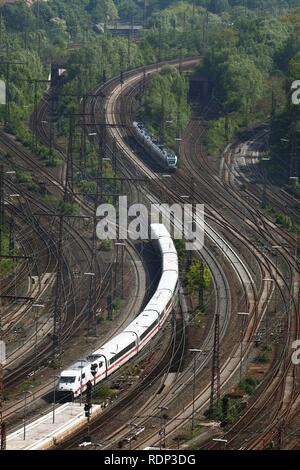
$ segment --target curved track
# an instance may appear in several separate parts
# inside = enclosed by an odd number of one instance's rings
[[[286,249],[285,256],[286,269],[290,272],[288,276],[282,274],[271,258],[267,255],[248,237],[236,234],[236,226],[230,222],[226,213],[226,219],[219,211],[220,205],[228,207],[238,219],[245,219],[245,211],[248,211],[247,217],[244,221],[255,237],[262,239],[271,246],[279,243],[277,239],[293,242],[292,238],[282,230],[278,229],[273,222],[269,220],[258,210],[240,198],[236,202],[236,194],[228,194],[228,188],[222,188],[223,195],[218,198],[215,189],[215,184],[222,186],[215,175],[211,175],[211,171],[202,174],[197,167],[190,164],[180,173],[193,172],[194,179],[201,182],[201,187],[205,186],[205,192],[200,193],[194,190],[193,194],[197,201],[207,202],[208,216],[221,232],[225,229],[230,238],[239,238],[239,243],[244,246],[243,252],[249,251],[262,272],[256,282],[267,277],[276,278],[277,288],[282,298],[286,299],[291,286],[294,282],[295,269],[296,267],[293,258]],[[141,173],[151,180],[152,187],[158,186],[160,194],[164,193],[174,202],[179,200],[178,194],[186,194],[189,189],[190,181],[186,181],[186,176],[180,175],[172,178],[173,189],[169,188],[167,178],[162,185],[162,179],[147,167],[132,151],[124,142],[124,136],[130,134],[131,123],[133,118],[131,114],[133,97],[137,92],[138,82],[141,78],[141,72],[129,77],[121,87],[115,79],[115,85],[108,98],[105,105],[107,123],[112,126],[108,128],[108,133],[117,144],[126,159],[126,168],[129,162]],[[292,299],[292,306],[287,328],[286,342],[270,374],[266,377],[262,386],[266,388],[264,394],[268,395],[273,389],[266,384],[273,384],[278,374],[280,378],[281,395],[283,398],[290,388],[287,379],[289,375],[290,349],[291,341],[297,337],[298,329],[295,307],[295,299]],[[259,292],[255,292],[252,279],[250,278],[251,288],[245,286],[246,296],[249,292],[249,310],[256,303],[255,314],[249,322],[244,338],[245,346],[245,358],[251,348],[251,340],[260,326],[271,298],[274,291],[266,292],[266,286],[262,285]],[[100,106],[99,99],[93,99],[90,105],[98,119]],[[117,126],[118,122],[124,123],[125,115],[126,130]],[[197,139],[194,134],[188,141],[197,143]],[[154,74],[160,68],[156,66],[152,70]],[[207,175],[212,181],[206,182]],[[225,242],[226,250],[230,244]],[[174,191],[174,182],[176,182],[176,191]],[[190,155],[198,155],[195,151]],[[121,166],[125,166],[123,162],[119,162]],[[242,262],[238,257],[238,261],[242,266]],[[247,259],[247,255],[243,254],[244,259]],[[124,118],[119,120],[121,114]]]

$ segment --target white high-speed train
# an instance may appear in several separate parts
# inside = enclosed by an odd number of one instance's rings
[[[151,239],[157,244],[161,257],[161,275],[157,289],[155,293],[143,311],[126,327],[124,331],[105,344],[85,359],[75,363],[68,369],[61,372],[60,378],[58,384],[58,392],[70,393],[75,397],[79,395],[81,390],[85,391],[87,382],[89,381],[98,383],[119,368],[139,352],[151,339],[159,330],[163,325],[177,302],[178,294],[178,259],[176,249],[168,231],[163,224],[151,224]],[[96,376],[92,375],[92,368]]]
[[[160,145],[158,140],[146,130],[142,123],[138,122],[133,122],[133,125],[138,141],[144,148],[153,158],[155,161],[161,168],[171,170],[176,170],[177,166],[177,156],[171,152],[166,148],[164,146]]]

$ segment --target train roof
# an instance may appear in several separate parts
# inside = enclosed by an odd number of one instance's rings
[[[171,239],[170,234],[166,228],[164,224],[154,223],[150,225],[151,233],[151,238],[154,239],[160,239],[161,237],[165,237]]]
[[[177,253],[173,242],[171,238],[164,237],[160,237],[159,240],[160,247],[163,254],[171,253],[175,254]]]
[[[165,271],[175,271],[177,274],[179,269],[178,266],[178,259],[177,254],[173,253],[167,253],[163,255],[162,269],[163,273]]]
[[[156,321],[167,306],[171,299],[174,293],[178,279],[178,259],[176,249],[168,231],[164,225],[158,224],[151,224],[151,237],[158,239],[162,255],[162,275],[155,293],[142,312],[126,327],[124,331],[106,343],[100,348],[82,360],[76,362],[66,370],[62,371],[61,376],[74,376],[82,369],[89,366],[104,355],[107,360],[113,358],[117,353],[136,341],[136,335],[140,336],[145,330]]]
[[[132,322],[127,326],[125,331],[132,332],[134,332],[139,336],[151,325],[159,318],[158,312],[153,310],[147,310],[149,311],[144,311]]]
[[[178,273],[174,271],[164,271],[162,274],[157,290],[157,291],[166,290],[171,291],[173,295],[175,290],[178,279]]]
[[[165,309],[172,297],[172,293],[171,290],[157,290],[151,299],[146,306],[144,310],[144,312],[152,311],[156,311],[160,314]]]
[[[104,345],[104,346],[97,350],[94,354],[103,354],[106,358],[108,360],[115,356],[118,352],[124,349],[136,340],[136,335],[125,330],[125,331],[119,334],[111,340]]]
[[[159,144],[158,140],[156,137],[149,133],[149,131],[145,128],[141,122],[137,122],[135,121],[134,120],[133,125],[136,129],[143,137],[145,139],[158,151],[163,155],[173,159],[174,158],[177,162],[177,156],[173,153],[167,148],[163,145]]]

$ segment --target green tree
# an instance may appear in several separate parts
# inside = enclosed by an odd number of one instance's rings
[[[203,308],[204,298],[204,291],[210,287],[211,281],[211,274],[207,266],[205,266],[198,258],[194,258],[186,275],[186,281],[188,289],[192,293],[198,293],[199,299],[199,304],[200,308]]]
[[[112,0],[90,0],[86,7],[86,11],[90,14],[92,18],[95,23],[99,22],[103,22],[115,20],[118,16],[117,8]]]
[[[224,68],[223,79],[224,103],[225,109],[227,113],[238,113],[241,115],[246,126],[248,125],[251,112],[261,98],[264,90],[264,78],[261,72],[250,58],[237,54],[234,56],[230,57]]]
[[[143,97],[140,112],[140,118],[148,130],[158,136],[163,143],[176,151],[176,139],[185,129],[189,121],[191,113],[188,101],[188,81],[173,67],[168,66],[163,68],[160,74],[151,77],[147,92]]]
[[[32,11],[28,6],[24,0],[19,0],[14,3],[8,3],[2,6],[0,11],[4,19],[7,30],[13,32],[26,32],[34,30],[35,22],[35,17]]]

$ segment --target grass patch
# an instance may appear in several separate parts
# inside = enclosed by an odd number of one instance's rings
[[[28,183],[32,182],[32,175],[28,172],[24,170],[17,172],[16,177],[18,183]]]
[[[24,392],[28,391],[33,388],[35,384],[35,380],[31,378],[28,378],[22,383],[21,387],[21,391]]]
[[[107,399],[111,399],[115,397],[115,392],[109,388],[106,384],[101,383],[101,384],[94,389],[93,398],[95,402],[95,400],[100,401],[102,401]]]
[[[33,179],[32,175],[29,172],[25,171],[18,171],[16,177],[18,183],[23,185],[30,191],[38,192],[41,190],[40,189],[39,185],[34,182]]]
[[[56,209],[58,209],[60,204],[60,199],[56,196],[52,194],[47,194],[43,195],[43,201],[48,205]]]
[[[193,318],[191,322],[191,326],[194,328],[201,328],[201,327],[203,323],[203,317],[202,319],[203,313],[199,306],[194,312]]]
[[[0,275],[5,275],[11,273],[17,265],[17,261],[12,259],[7,259],[3,258],[1,259],[0,260]],[[2,254],[6,256],[10,255],[9,254],[9,237],[8,228],[6,225],[3,227],[2,240]],[[16,250],[12,253],[12,255],[16,255]]]
[[[112,300],[112,304],[111,304],[113,311],[118,311],[120,309],[121,303],[121,299],[117,297],[116,298]]]

